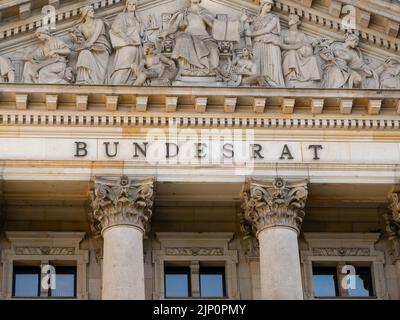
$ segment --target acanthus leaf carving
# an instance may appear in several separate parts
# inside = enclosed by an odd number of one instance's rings
[[[124,176],[117,180],[96,180],[94,189],[90,193],[92,211],[88,214],[91,221],[92,231],[98,235],[107,228],[117,225],[131,225],[140,229],[145,233],[149,232],[154,198],[154,179],[149,179],[138,181],[134,181]]]
[[[268,182],[262,182],[250,181],[245,187],[242,193],[242,203],[243,215],[241,221],[242,228],[245,232],[245,236],[256,235],[266,228],[277,226],[285,226],[293,229],[299,234],[301,226],[305,214],[304,210],[306,201],[308,194],[307,181],[293,182],[286,181],[281,178],[276,178],[272,183]]]
[[[385,222],[386,228],[387,233],[392,246],[391,250],[391,254],[394,261],[400,260],[400,195],[397,191],[389,194],[389,212],[385,213],[383,216]]]

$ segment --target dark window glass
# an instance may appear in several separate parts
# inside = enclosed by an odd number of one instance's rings
[[[56,278],[55,289],[49,289],[49,296],[56,297],[76,297],[76,267],[66,267],[55,267],[56,271]]]
[[[313,277],[314,297],[338,297],[338,290],[337,271],[335,267],[319,267],[313,266]]]
[[[190,267],[165,267],[164,271],[165,277],[165,298],[181,298],[190,297]]]
[[[356,267],[356,275],[355,288],[349,288],[348,291],[349,296],[354,297],[369,297],[374,295],[373,290],[372,282],[371,269],[368,267]]]
[[[40,267],[26,267],[14,266],[13,271],[13,297],[40,297]]]
[[[199,272],[200,274],[200,293],[201,297],[215,298],[220,297],[225,297],[225,285],[224,268],[217,268],[201,267]]]

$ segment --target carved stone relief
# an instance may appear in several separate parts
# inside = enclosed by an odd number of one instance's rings
[[[231,10],[226,13],[216,12],[205,7],[201,0],[192,0],[181,8],[175,2],[170,12],[139,12],[141,5],[139,0],[127,0],[123,9],[112,21],[95,16],[94,7],[86,6],[80,9],[80,17],[71,30],[68,37],[56,37],[43,27],[37,30],[40,45],[28,55],[17,50],[13,57],[14,69],[6,57],[0,57],[0,82],[15,82],[15,68],[24,62],[23,83],[54,83],[101,84],[146,86],[172,85],[241,86],[312,88],[367,88],[400,89],[400,56],[388,56],[385,62],[370,61],[361,52],[359,46],[360,40],[357,34],[349,32],[342,41],[338,40],[309,38],[301,29],[301,17],[292,13],[288,16],[288,31],[281,27],[281,18],[274,12],[275,0],[261,0],[258,12],[254,15],[244,10],[234,15]],[[164,5],[161,9],[167,11]]]

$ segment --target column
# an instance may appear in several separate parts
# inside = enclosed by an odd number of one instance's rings
[[[303,219],[305,203],[308,196],[307,181],[291,182],[285,181],[280,177],[271,182],[248,181],[242,193],[243,205],[243,221],[246,225],[243,229],[251,230],[256,236],[259,241],[260,263],[261,299],[281,300],[285,299],[292,300],[303,300],[303,293],[298,242],[298,237]]]
[[[91,225],[94,232],[101,234],[104,240],[102,277],[102,299],[111,300],[119,299],[132,300],[140,300],[145,299],[143,244],[143,235],[149,230],[154,196],[154,179],[149,179],[138,181],[134,181],[126,177],[113,180],[96,179],[94,189],[91,193],[91,205],[93,210],[90,214]]]
[[[389,194],[389,211],[383,215],[384,220],[386,225],[386,232],[388,236],[391,246],[391,257],[396,269],[397,282],[398,290],[398,296],[400,299],[400,192],[394,192]]]

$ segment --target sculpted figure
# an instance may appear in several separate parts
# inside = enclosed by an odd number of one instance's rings
[[[271,79],[280,87],[284,87],[285,85],[282,69],[281,39],[280,40],[281,30],[279,17],[271,13],[272,8],[274,4],[274,0],[261,0],[261,5],[259,13],[252,23],[252,31],[246,31],[245,36],[251,37],[254,41],[253,49],[254,57],[254,61],[257,67],[257,73],[262,76],[267,76]]]
[[[10,60],[4,57],[0,56],[0,83],[14,83],[15,81],[15,71]]]
[[[362,54],[358,48],[359,42],[359,37],[354,34],[346,34],[345,42],[340,42],[323,40],[319,45],[320,53],[321,58],[325,61],[323,81],[322,82],[322,87],[327,88],[364,88],[377,87],[379,82],[376,74],[368,65],[365,61]]]
[[[224,80],[231,86],[250,86],[254,85],[258,86],[275,87],[278,85],[271,79],[267,76],[261,76],[257,74],[257,68],[256,64],[252,61],[253,55],[248,47],[242,49],[241,55],[233,59],[230,70],[224,76]]]
[[[161,35],[164,39],[168,36],[175,36],[175,45],[172,53],[171,58],[178,61],[180,75],[208,75],[214,73],[218,67],[219,63],[219,56],[218,45],[211,35],[210,30],[212,27],[215,19],[215,15],[204,8],[200,6],[201,0],[190,0],[190,6],[173,14],[168,24],[167,30]]]
[[[72,70],[67,67],[67,58],[70,53],[70,50],[66,43],[58,37],[52,35],[47,27],[41,27],[36,30],[36,35],[41,42],[41,45],[34,51],[28,54],[24,57],[25,63],[23,71],[23,83],[36,83],[59,84],[66,84],[72,82]]]
[[[400,89],[400,57],[388,57],[385,61],[385,62],[381,67],[376,70],[380,76],[380,88],[385,89]]]
[[[284,51],[283,56],[283,72],[287,86],[292,87],[304,87],[309,86],[320,80],[321,78],[316,57],[315,58],[313,48],[309,40],[305,34],[297,29],[301,23],[299,15],[294,14],[289,14],[289,29],[283,36],[283,43],[281,47]]]
[[[112,25],[110,33],[110,37],[112,44],[116,51],[111,77],[111,84],[134,84],[136,77],[131,67],[133,64],[138,65],[140,64],[142,57],[142,39],[144,31],[143,24],[142,22],[136,14],[137,0],[127,0],[124,12],[118,15]]]
[[[71,33],[73,41],[76,45],[75,49],[78,53],[77,67],[77,75],[76,84],[102,84],[105,82],[107,69],[110,55],[112,50],[108,35],[107,34],[106,23],[102,20],[95,17],[93,6],[87,6],[81,9],[81,19],[73,29]]]
[[[140,65],[136,65],[132,66],[137,78],[134,84],[137,85],[144,85],[147,80],[159,80],[160,82],[169,83],[176,75],[176,66],[173,60],[168,58],[161,54],[156,52],[156,46],[152,43],[145,43],[143,47],[144,53],[144,60]]]

